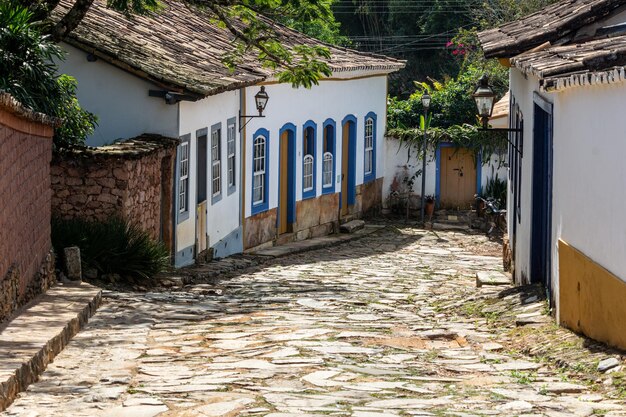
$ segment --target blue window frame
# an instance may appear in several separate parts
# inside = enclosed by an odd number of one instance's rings
[[[268,203],[269,195],[268,191],[269,163],[269,131],[265,129],[259,129],[254,133],[253,138],[252,163],[252,178],[251,211],[252,215],[268,210],[269,205]]]
[[[317,125],[312,121],[308,121],[303,126],[303,156],[302,185],[303,189],[302,196],[303,199],[312,198],[316,197],[316,143]]]
[[[335,188],[336,164],[335,160],[336,148],[336,125],[335,121],[331,119],[327,119],[323,125],[323,147],[322,170],[322,193],[326,194],[335,193]]]
[[[371,112],[365,116],[364,133],[364,182],[369,182],[376,179],[376,131],[377,117],[375,113]]]

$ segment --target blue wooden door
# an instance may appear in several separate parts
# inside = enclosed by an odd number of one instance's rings
[[[552,211],[552,197],[553,137],[552,104],[536,95],[534,107],[533,152],[532,199],[531,260],[531,282],[543,284],[550,296],[551,285]]]

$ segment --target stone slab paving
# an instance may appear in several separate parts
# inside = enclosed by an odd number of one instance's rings
[[[558,370],[514,352],[507,352],[499,342],[500,330],[456,313],[471,295],[494,287],[475,288],[477,271],[500,271],[501,259],[467,250],[484,238],[452,232],[433,232],[392,226],[359,240],[330,248],[274,260],[221,283],[222,296],[191,290],[164,293],[105,293],[105,302],[95,317],[46,370],[39,382],[31,385],[2,416],[100,416],[151,417],[252,416],[285,417],[346,416],[359,417],[442,416],[626,416],[626,403],[608,397],[601,387],[564,379]]]
[[[85,283],[59,283],[21,309],[14,318],[0,328],[0,410],[4,410],[18,394],[39,377],[46,367],[80,329],[86,324],[88,319],[94,314],[101,301],[101,289]]]

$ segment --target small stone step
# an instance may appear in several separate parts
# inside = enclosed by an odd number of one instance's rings
[[[433,223],[431,227],[435,230],[450,231],[463,231],[468,232],[471,230],[469,226],[465,224],[453,223]]]
[[[351,221],[341,225],[340,228],[340,232],[343,233],[353,233],[358,230],[363,229],[366,223],[362,220],[353,220]]]
[[[510,285],[511,281],[508,276],[500,272],[494,271],[482,271],[476,273],[476,286],[481,287],[485,285],[497,286]]]

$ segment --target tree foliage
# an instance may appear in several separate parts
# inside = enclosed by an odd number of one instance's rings
[[[63,125],[55,130],[54,143],[56,147],[63,147],[84,142],[85,137],[92,132],[96,122],[96,117],[80,108],[75,95],[76,84],[74,79],[68,76],[58,76],[54,61],[63,58],[62,50],[47,36],[41,34],[37,25],[32,22],[34,14],[14,1],[0,2],[0,89],[9,93],[24,105],[34,110],[62,119]]]

